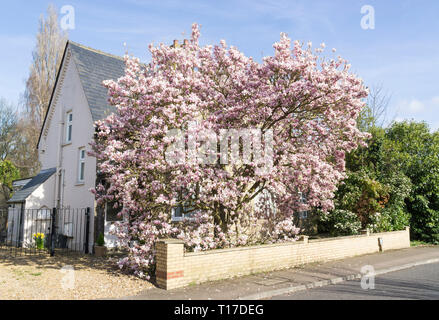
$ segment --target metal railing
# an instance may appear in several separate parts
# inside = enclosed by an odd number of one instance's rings
[[[0,254],[10,254],[14,255],[21,254],[47,254],[54,255],[57,251],[68,252],[88,253],[88,249],[90,216],[90,208],[66,209],[32,209],[10,208],[6,210],[0,210]]]

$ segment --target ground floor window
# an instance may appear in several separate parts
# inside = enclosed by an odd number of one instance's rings
[[[109,202],[107,203],[106,204],[106,221],[111,222],[122,221],[123,219],[123,217],[119,216],[119,212],[120,213],[122,208],[120,207],[114,208],[115,202]]]

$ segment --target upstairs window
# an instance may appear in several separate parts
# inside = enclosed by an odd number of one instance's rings
[[[78,175],[78,182],[83,183],[85,178],[85,148],[81,148],[80,150],[79,148],[79,158]]]
[[[67,113],[66,124],[66,143],[70,143],[72,140],[72,132],[73,116],[72,112],[68,112],[70,113]]]

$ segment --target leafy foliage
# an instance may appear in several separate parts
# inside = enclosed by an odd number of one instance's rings
[[[431,133],[427,124],[423,122],[406,121],[392,124],[388,129],[379,128],[372,125],[369,129],[372,135],[367,148],[360,148],[348,154],[346,158],[347,178],[339,185],[335,199],[335,207],[340,210],[345,210],[356,213],[362,228],[369,228],[375,232],[401,230],[406,226],[410,225],[413,237],[417,240],[439,243],[439,132]],[[330,230],[335,233],[340,229],[334,225],[340,221],[320,218],[320,230]],[[374,122],[370,118],[370,112],[364,112],[362,121],[363,125]],[[346,218],[346,224],[352,221],[352,216],[336,214],[340,220]],[[330,222],[335,223],[329,227]]]
[[[0,190],[2,193],[2,195],[5,200],[9,199],[12,189],[12,182],[15,180],[20,178],[20,173],[18,169],[16,168],[12,162],[8,160],[3,160],[5,161],[0,161]]]
[[[411,215],[410,224],[415,239],[437,243],[439,240],[439,132],[431,133],[428,125],[424,122],[404,121],[406,122],[396,123],[386,132],[389,140],[386,149],[386,160],[393,169],[403,173],[410,179],[412,186],[410,194],[405,200],[407,208]]]
[[[354,235],[358,234],[361,227],[361,222],[359,219],[357,214],[347,210],[337,209],[330,213],[326,213],[320,212],[319,216],[320,220],[320,232],[328,233],[334,236]]]
[[[15,180],[20,178],[20,174],[18,169],[13,165],[13,163],[8,160],[3,160],[5,161],[0,161],[0,184],[9,188],[12,189],[12,182]]]

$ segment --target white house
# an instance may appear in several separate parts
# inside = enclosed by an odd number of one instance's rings
[[[113,221],[117,219],[116,214],[111,208],[97,208],[94,195],[89,190],[95,187],[98,178],[97,174],[96,159],[87,155],[95,132],[94,122],[104,118],[115,110],[107,104],[107,90],[102,84],[103,80],[117,79],[124,74],[125,65],[122,58],[98,51],[70,41],[66,45],[63,57],[42,128],[37,147],[42,170],[17,192],[12,197],[8,202],[10,209],[16,213],[10,215],[10,220],[21,211],[31,209],[47,210],[52,208],[65,209],[76,209],[91,208],[90,230],[89,239],[95,239],[100,232],[104,233],[107,246],[114,246],[116,239],[109,234]],[[83,226],[76,226],[73,218],[69,223],[79,230]],[[91,251],[94,241],[90,240],[89,245]]]

